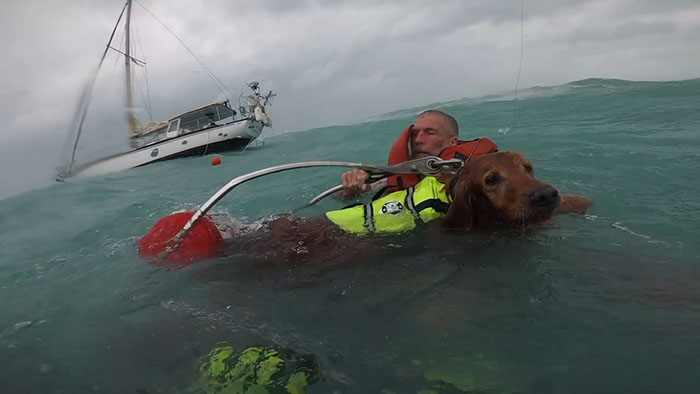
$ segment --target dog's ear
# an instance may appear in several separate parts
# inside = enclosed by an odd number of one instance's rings
[[[443,228],[456,229],[470,229],[474,222],[474,205],[476,199],[471,190],[469,179],[462,179],[455,177],[452,182],[458,182],[452,187],[453,193],[453,200],[451,205],[442,224]]]

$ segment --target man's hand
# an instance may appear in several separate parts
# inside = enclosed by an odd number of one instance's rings
[[[561,194],[559,207],[555,210],[554,214],[566,214],[568,213],[585,214],[587,210],[592,206],[592,202],[583,196],[577,195],[571,195]]]
[[[362,170],[356,169],[344,173],[342,176],[342,183],[343,187],[342,194],[345,197],[354,197],[359,195],[370,190],[370,185],[366,182],[368,178],[369,174]]]

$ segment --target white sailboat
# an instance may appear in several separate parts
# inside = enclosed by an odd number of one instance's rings
[[[246,84],[250,94],[240,96],[238,108],[232,108],[229,100],[214,103],[177,115],[166,121],[149,123],[144,128],[134,115],[132,92],[132,64],[145,64],[131,55],[130,27],[132,0],[127,0],[116,24],[98,67],[98,72],[108,51],[114,50],[125,57],[127,123],[129,127],[130,150],[94,161],[83,164],[76,164],[76,152],[89,106],[91,93],[97,74],[95,74],[83,92],[79,109],[76,113],[76,135],[70,160],[67,165],[58,169],[57,181],[103,175],[160,161],[232,150],[243,148],[260,135],[265,126],[271,127],[271,119],[266,112],[266,107],[276,95],[272,92],[261,94],[258,81],[252,80]],[[119,51],[110,45],[123,16],[125,16],[125,51]],[[210,75],[212,71],[205,69]]]

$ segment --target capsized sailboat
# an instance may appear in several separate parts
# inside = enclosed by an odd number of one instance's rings
[[[145,126],[135,117],[132,93],[133,89],[132,66],[146,64],[132,56],[130,31],[132,0],[127,0],[107,44],[95,74],[84,89],[75,120],[76,130],[72,153],[68,164],[58,169],[57,181],[103,175],[166,160],[190,156],[227,151],[243,148],[260,135],[264,127],[272,127],[271,119],[265,109],[276,95],[271,91],[266,94],[261,93],[259,82],[254,80],[245,84],[250,93],[239,96],[238,107],[233,108],[229,99],[200,107],[175,116],[166,121],[151,122]],[[113,50],[124,56],[126,83],[126,107],[130,150],[83,164],[76,164],[76,152],[89,106],[92,92],[96,77],[108,51]],[[112,47],[112,41],[123,16],[125,20],[124,52]],[[220,84],[220,80],[214,76],[209,69],[203,66],[209,75]]]

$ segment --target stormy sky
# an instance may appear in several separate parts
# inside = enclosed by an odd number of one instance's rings
[[[147,62],[148,91],[142,67],[137,69],[139,115],[147,121],[143,97],[150,96],[153,117],[162,119],[224,97],[186,50],[140,4],[146,7],[179,36],[233,93],[235,102],[242,84],[253,78],[279,95],[270,111],[277,131],[300,130],[332,124],[353,123],[384,112],[459,98],[512,91],[515,86],[521,52],[521,11],[524,49],[520,87],[554,85],[591,77],[616,78],[636,80],[674,80],[700,77],[700,3],[696,0],[503,0],[474,0],[436,1],[394,0],[318,1],[142,0],[133,6],[135,56]],[[60,157],[82,86],[95,68],[124,2],[117,0],[68,0],[60,3],[32,0],[5,4],[0,19],[2,42],[0,109],[4,121],[0,129],[4,143],[0,145],[0,180],[4,185],[0,198],[34,186]],[[103,134],[122,133],[123,105],[120,62],[117,53],[111,50],[96,85],[94,111],[116,115],[94,122]],[[15,175],[18,162],[27,170],[22,177]],[[113,46],[120,48],[123,33],[119,30]]]

